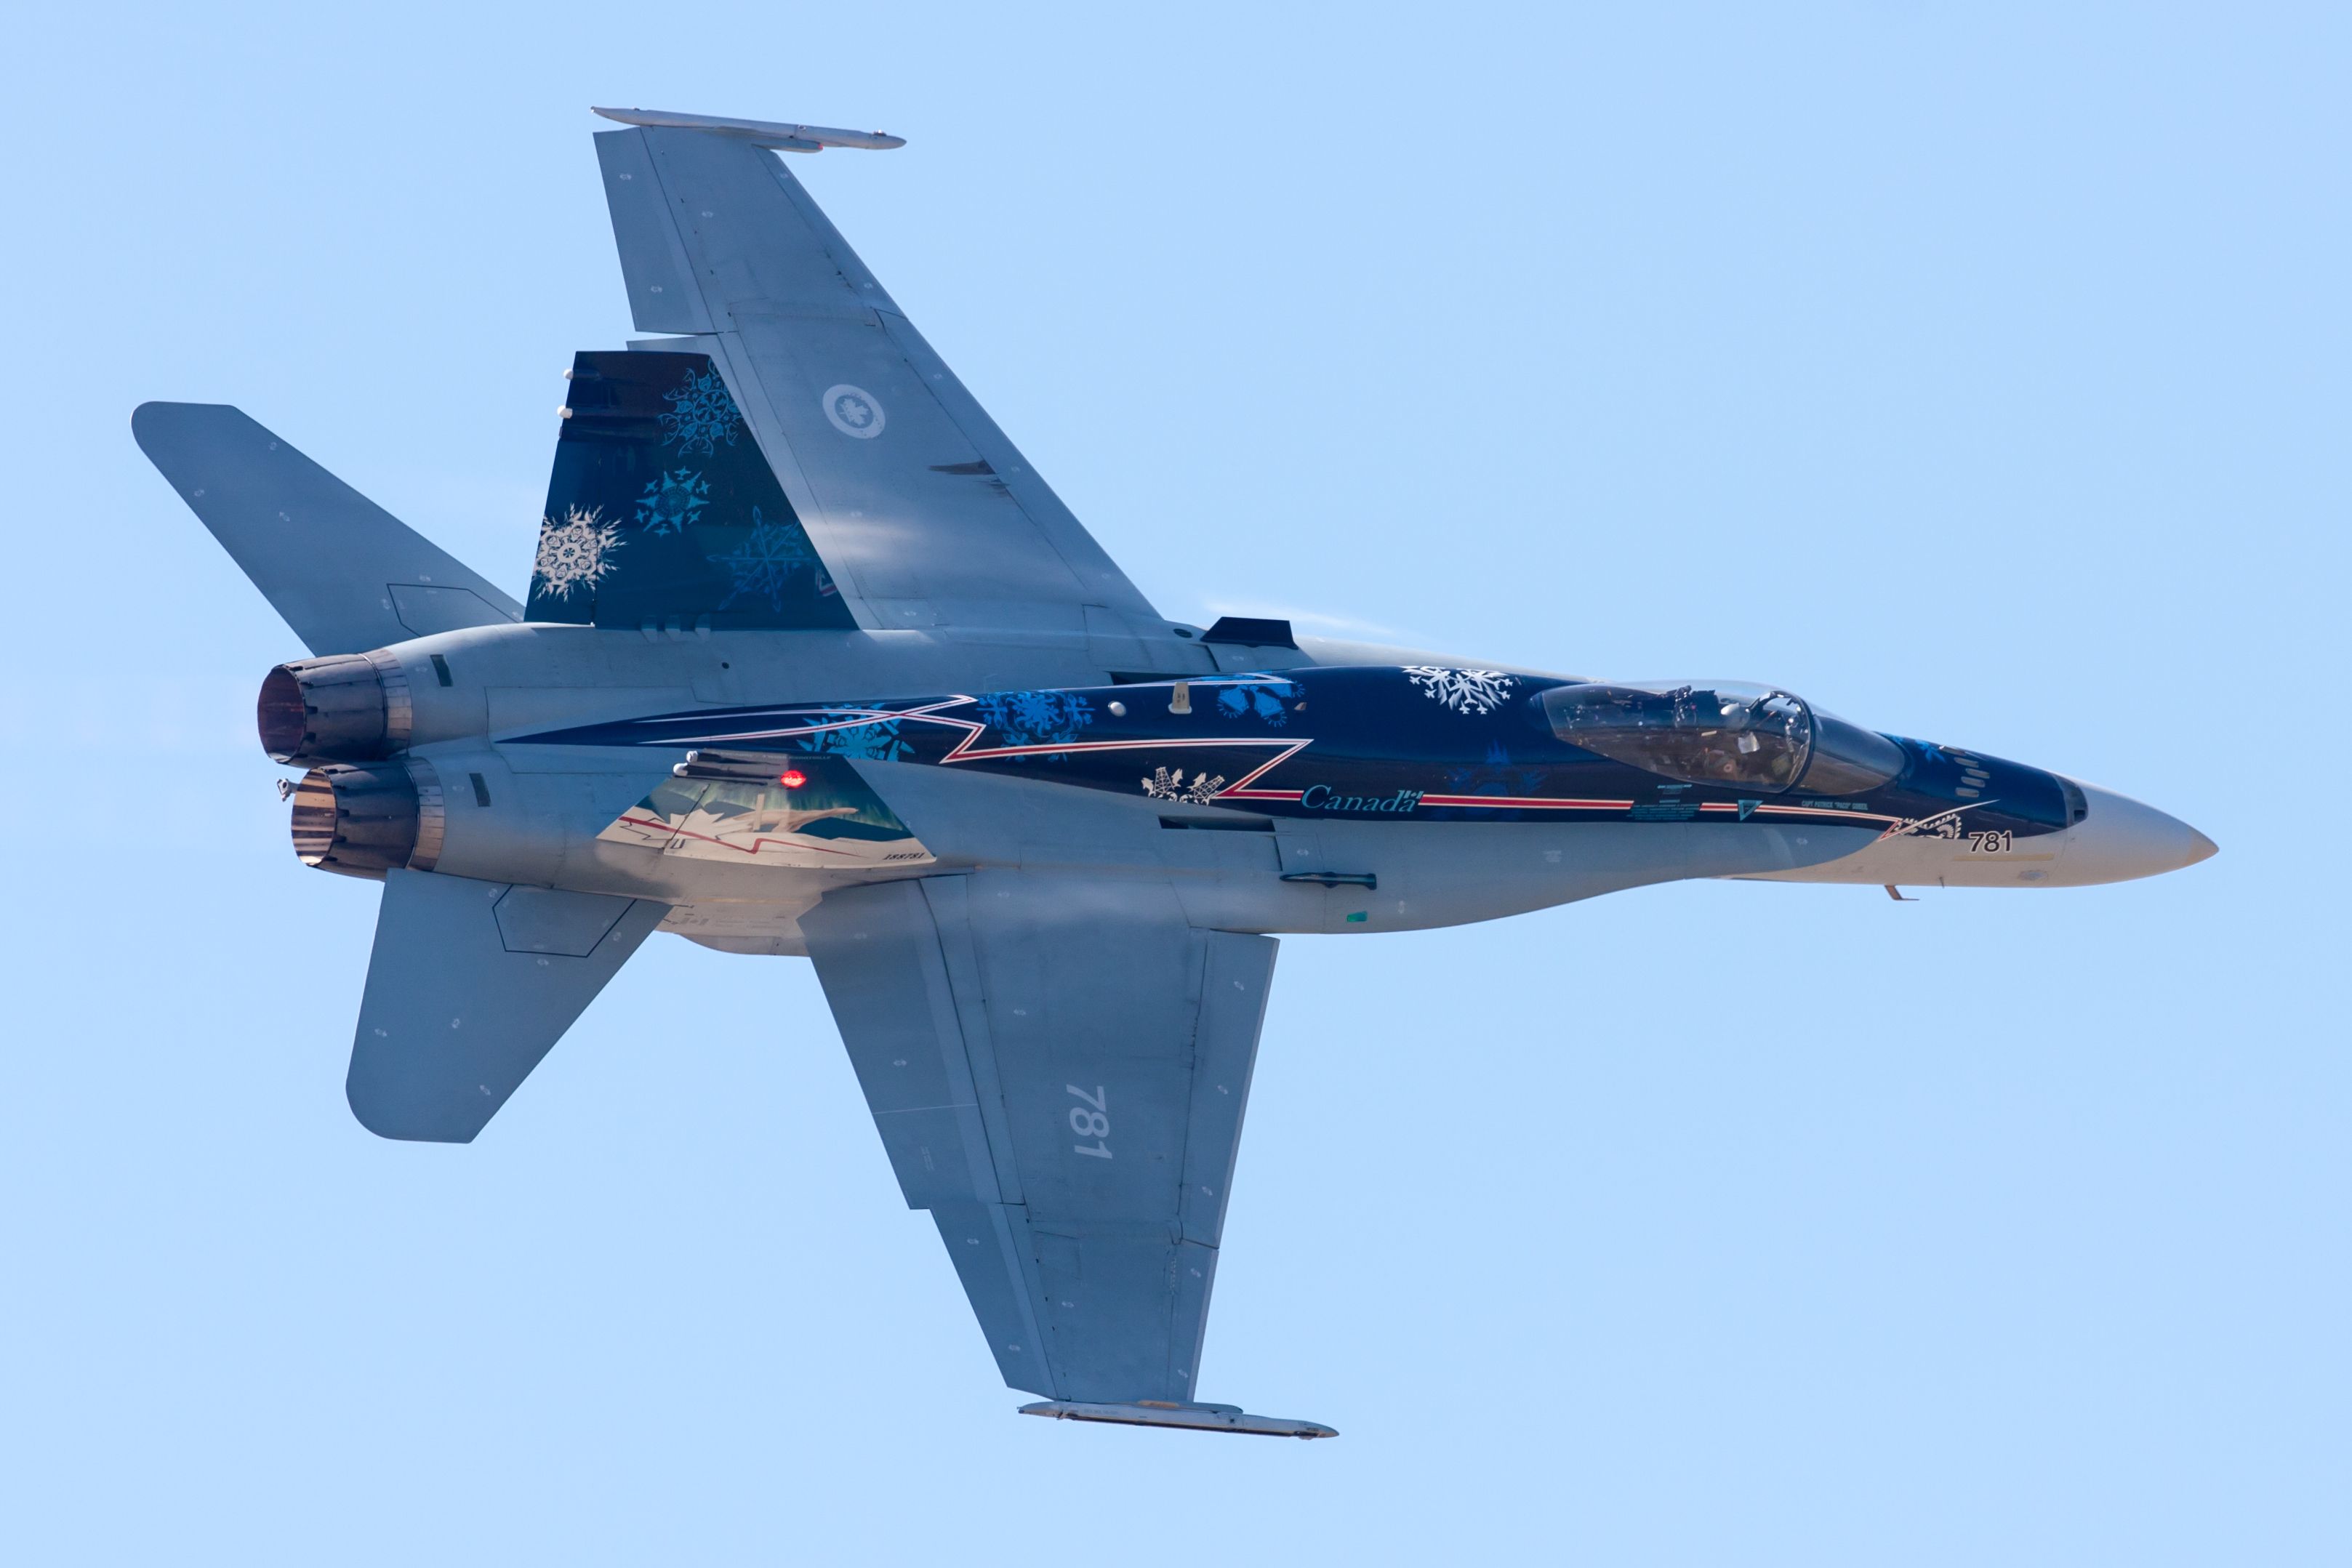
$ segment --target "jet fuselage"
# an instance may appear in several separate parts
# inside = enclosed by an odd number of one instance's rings
[[[374,653],[408,709],[402,767],[420,790],[419,869],[669,902],[670,928],[739,951],[796,952],[794,915],[833,887],[994,863],[1175,875],[1203,921],[1237,930],[1370,932],[1478,921],[1654,882],[1708,876],[1948,886],[2047,887],[2145,875],[2202,858],[2210,843],[2160,812],[2041,768],[1850,725],[1776,688],[1726,682],[1593,682],[1407,654],[1393,664],[1286,664],[1379,652],[1354,648],[1215,649],[1219,660],[1255,656],[1278,667],[1099,684],[1038,683],[1092,656],[1042,638],[993,647],[934,635],[739,632],[670,636],[524,625],[446,633]],[[1033,678],[1011,688],[871,697],[850,685],[904,692],[943,665],[986,668],[992,661]],[[323,752],[301,759],[368,765]]]

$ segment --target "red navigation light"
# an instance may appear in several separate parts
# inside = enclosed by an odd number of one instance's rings
[[[778,782],[786,789],[798,789],[806,783],[806,774],[796,768],[789,768],[779,776]]]

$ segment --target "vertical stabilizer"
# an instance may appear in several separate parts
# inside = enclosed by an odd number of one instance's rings
[[[697,351],[580,352],[572,366],[530,590],[529,619],[633,628],[855,629],[856,622],[710,358]]]

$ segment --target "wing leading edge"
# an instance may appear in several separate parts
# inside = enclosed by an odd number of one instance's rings
[[[778,157],[742,136],[674,125],[599,132],[595,139],[635,322],[644,331],[672,334],[659,348],[709,355],[857,622],[872,630],[954,624],[1170,640],[1171,630],[933,351]]]
[[[1193,929],[1166,883],[1080,882],[1015,872],[989,872],[863,886],[830,894],[801,922],[811,954],[908,1206],[929,1210],[1007,1383],[1057,1402],[1039,1415],[1264,1432],[1262,1420],[1192,1401],[1228,1193],[1277,943],[1267,937]],[[1288,1423],[1286,1436],[1324,1436],[1312,1423]]]

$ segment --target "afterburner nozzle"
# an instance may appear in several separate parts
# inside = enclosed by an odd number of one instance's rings
[[[388,758],[407,747],[414,716],[407,680],[397,661],[381,653],[299,660],[278,666],[265,677],[257,704],[257,727],[266,753],[283,763],[329,761],[361,762]]]
[[[433,870],[442,849],[445,819],[439,779],[428,763],[416,759],[376,768],[328,764],[310,769],[291,792],[290,832],[296,852],[306,865],[341,873],[378,880],[390,869]]]

